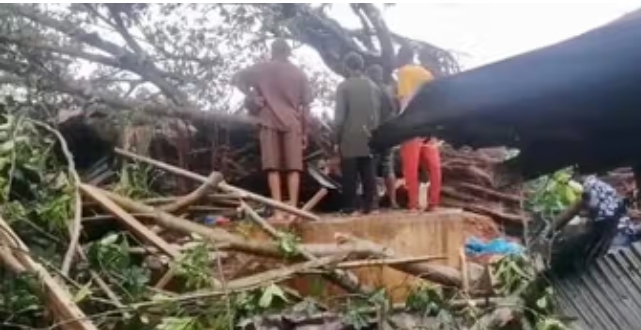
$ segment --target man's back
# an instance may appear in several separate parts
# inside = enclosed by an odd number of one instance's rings
[[[276,61],[272,60],[254,65],[242,73],[250,84],[255,87],[266,102],[267,111],[260,111],[259,116],[265,125],[276,128],[295,129],[300,129],[301,123],[301,118],[300,107],[308,103],[311,98],[307,78],[304,72],[291,63],[284,61]]]
[[[359,157],[369,155],[368,139],[372,130],[379,124],[381,107],[381,91],[375,84],[365,77],[352,77],[341,83],[338,88],[336,116],[338,126],[342,154],[352,157]]]

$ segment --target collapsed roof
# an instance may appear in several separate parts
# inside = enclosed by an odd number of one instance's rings
[[[636,164],[641,152],[635,140],[641,133],[641,64],[641,15],[627,15],[625,18],[560,43],[456,75],[444,78],[422,86],[404,113],[395,119],[384,124],[373,134],[372,147],[379,148],[394,145],[414,136],[437,136],[455,145],[465,145],[476,147],[504,146],[518,148],[521,154],[505,163],[508,167],[526,178],[530,178],[572,165],[578,165],[582,171],[593,172]]]

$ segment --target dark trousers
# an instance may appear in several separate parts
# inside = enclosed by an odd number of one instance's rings
[[[342,211],[350,213],[356,211],[357,187],[359,177],[363,187],[363,192],[364,198],[362,206],[364,212],[368,214],[375,206],[376,185],[375,164],[373,157],[369,156],[367,157],[345,158],[341,159],[342,183],[344,207]]]

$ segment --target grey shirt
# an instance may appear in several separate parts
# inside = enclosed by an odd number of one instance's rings
[[[335,126],[337,137],[337,142],[340,149],[341,157],[346,158],[363,157],[371,155],[371,151],[368,145],[372,130],[380,124],[382,91],[369,79],[363,76],[348,78],[339,85],[336,92],[335,119]]]

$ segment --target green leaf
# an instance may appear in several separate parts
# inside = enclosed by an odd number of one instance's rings
[[[548,305],[548,300],[546,296],[544,296],[540,298],[536,301],[537,308],[538,307],[543,310],[547,309]]]
[[[120,236],[119,234],[112,233],[103,238],[100,242],[100,244],[104,245],[108,245],[115,244]]]
[[[80,288],[80,289],[75,295],[72,300],[76,303],[79,303],[92,294],[91,286],[91,282],[88,282],[87,284]]]
[[[199,328],[195,318],[187,317],[180,318],[174,317],[166,317],[161,320],[161,323],[156,326],[156,330],[198,330]]]
[[[283,301],[287,302],[288,301],[284,292],[280,287],[272,283],[264,290],[260,298],[258,303],[259,307],[266,309],[272,306],[275,297],[279,298]]]

